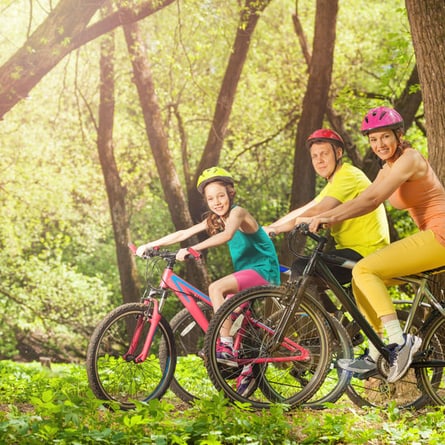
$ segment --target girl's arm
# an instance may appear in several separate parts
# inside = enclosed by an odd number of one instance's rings
[[[185,240],[207,229],[207,223],[205,219],[203,221],[189,228],[181,230],[176,231],[156,240],[143,245],[139,246],[136,252],[137,256],[142,256],[147,250],[156,247],[166,246],[180,242]]]
[[[235,233],[241,226],[246,219],[249,214],[244,208],[237,206],[231,210],[229,217],[225,221],[225,227],[223,232],[218,233],[199,243],[193,246],[192,245],[193,249],[198,250],[203,250],[211,247],[215,247],[224,244],[232,239]]]
[[[347,219],[364,215],[374,210],[394,193],[401,185],[419,172],[424,166],[424,160],[418,152],[414,150],[407,150],[391,167],[387,166],[381,170],[372,184],[359,195],[355,198],[340,205],[311,219],[309,227],[311,231],[316,231],[320,225],[325,224],[330,225],[341,222]]]
[[[205,240],[190,247],[195,250],[199,251],[224,244],[232,239],[235,233],[249,217],[255,222],[257,231],[258,225],[256,222],[244,208],[238,206],[231,210],[229,217],[225,221],[225,230],[210,237]],[[180,249],[175,257],[182,262],[189,253],[188,249]]]

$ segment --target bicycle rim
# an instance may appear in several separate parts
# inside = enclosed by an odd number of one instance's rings
[[[187,309],[184,308],[174,316],[170,323],[175,340],[177,360],[174,377],[171,382],[170,388],[179,398],[185,402],[190,403],[196,399],[210,397],[216,393],[216,389],[208,376],[203,357],[204,351],[204,343],[205,333],[197,323]],[[205,315],[208,320],[213,316],[213,307],[198,303]],[[165,350],[162,346],[160,352],[160,357],[162,363],[166,360]]]
[[[147,306],[140,303],[127,303],[110,312],[96,328],[92,336],[88,347],[86,364],[89,383],[94,394],[100,399],[111,402],[117,402],[122,409],[130,409],[135,407],[135,401],[147,401],[154,398],[161,398],[168,388],[174,372],[175,364],[175,351],[173,335],[170,327],[165,319],[161,318],[157,328],[149,354],[144,362],[136,363],[132,358],[137,357],[141,351],[152,320],[147,315]],[[138,320],[143,320],[142,331],[131,357],[125,358],[129,350],[129,345],[133,338],[134,330]],[[161,364],[158,354],[161,343],[166,351],[166,360]]]
[[[249,403],[256,408],[269,408],[272,403],[281,403],[294,407],[303,403],[313,395],[323,382],[331,362],[331,332],[325,317],[308,297],[304,298],[299,310],[294,314],[285,335],[290,344],[301,346],[308,356],[303,360],[299,360],[300,351],[271,342],[273,332],[283,313],[287,298],[285,288],[273,286],[263,286],[249,289],[226,301],[220,308],[211,321],[205,343],[206,363],[209,375],[217,389],[223,390],[227,397],[234,401]],[[232,367],[219,365],[216,355],[216,346],[219,340],[219,333],[222,325],[228,317],[237,318],[233,321],[232,332],[236,346],[237,339],[241,340],[238,352],[238,366]],[[237,378],[243,366],[252,364],[255,383],[247,394],[242,395],[237,392]]]
[[[430,398],[433,403],[441,405],[445,405],[445,392],[444,369],[440,362],[445,363],[445,319],[441,314],[437,313],[430,320],[425,323],[425,327],[422,331],[422,343],[419,355],[426,361],[439,361],[438,366],[425,367],[416,369],[416,373],[420,381],[421,386],[423,390]]]

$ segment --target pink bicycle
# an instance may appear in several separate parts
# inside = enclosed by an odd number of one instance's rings
[[[146,285],[140,302],[123,304],[110,312],[96,327],[91,337],[87,353],[86,365],[89,383],[94,394],[100,399],[110,402],[116,402],[124,409],[132,409],[135,401],[146,401],[163,396],[169,387],[184,401],[189,402],[195,399],[198,389],[200,396],[216,390],[208,378],[203,359],[197,354],[204,346],[204,336],[213,311],[209,297],[175,273],[176,252],[154,249],[145,256],[146,264]],[[168,322],[162,314],[163,309],[168,296],[173,293],[185,307]],[[152,283],[154,271],[158,270],[160,260],[165,262],[159,282]],[[191,251],[190,259],[199,259],[201,254]],[[200,381],[199,390],[196,386],[196,378]],[[130,246],[134,253],[136,247]]]

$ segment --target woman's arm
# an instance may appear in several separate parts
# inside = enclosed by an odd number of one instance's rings
[[[321,224],[331,225],[352,218],[364,215],[374,210],[387,199],[405,182],[414,176],[424,164],[424,160],[418,152],[414,150],[407,150],[391,167],[387,165],[381,170],[372,184],[359,195],[355,198],[340,205],[331,210],[322,213],[311,219],[309,227],[311,231],[316,231]]]

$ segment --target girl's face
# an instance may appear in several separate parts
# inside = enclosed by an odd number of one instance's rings
[[[391,160],[394,156],[396,152],[398,145],[398,141],[395,134],[393,130],[384,130],[370,133],[368,137],[372,149],[375,154],[382,160],[386,161]]]
[[[206,186],[204,190],[205,199],[210,210],[219,216],[223,216],[228,213],[231,205],[229,196],[227,192],[226,186],[222,183],[218,182],[212,182]]]

